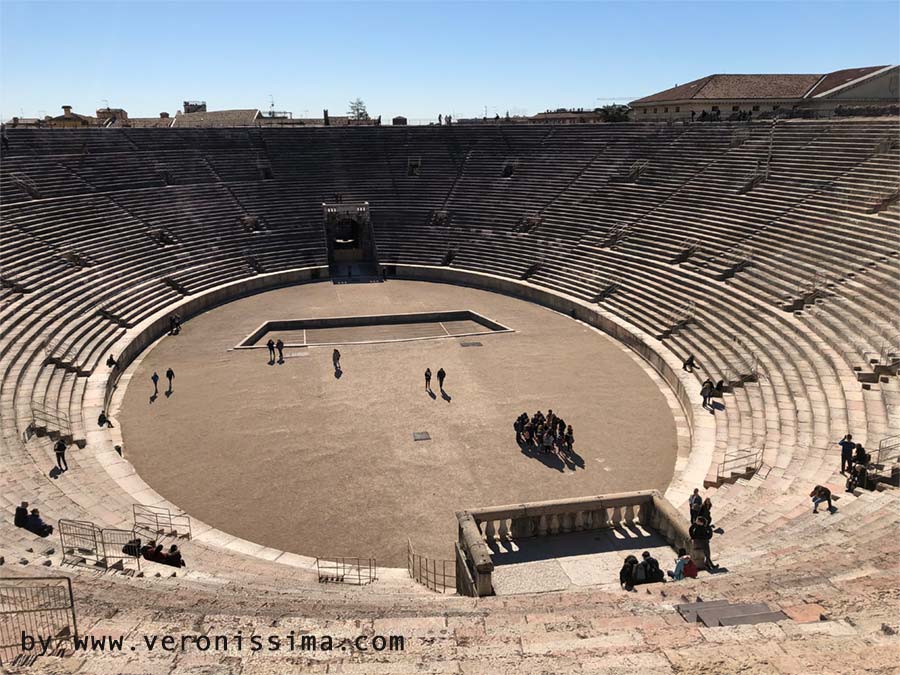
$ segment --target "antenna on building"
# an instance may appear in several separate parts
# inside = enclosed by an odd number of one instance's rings
[[[270,110],[269,108],[270,117],[274,117],[275,115],[275,108],[274,97],[271,93],[270,96]]]

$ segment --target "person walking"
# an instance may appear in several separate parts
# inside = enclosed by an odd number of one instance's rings
[[[65,441],[59,438],[54,446],[54,450],[55,454],[57,467],[62,471],[67,471],[68,467],[65,455],[67,447]]]
[[[694,368],[696,367],[695,358],[693,354],[691,354],[685,359],[684,359],[682,367],[684,371],[692,373]]]
[[[269,364],[273,364],[275,361],[275,342],[270,338],[266,344],[268,349],[269,357]]]
[[[280,337],[275,344],[278,354],[278,363],[284,363],[284,357],[283,355],[284,345],[283,341]]]
[[[711,380],[707,379],[703,382],[701,389],[701,395],[703,403],[703,408],[713,410],[710,400],[712,398],[715,387]]]
[[[847,471],[851,470],[853,466],[853,459],[855,444],[852,440],[852,435],[848,433],[838,444],[841,448],[841,469],[840,473],[843,474]]]
[[[158,396],[158,385],[159,377],[158,373],[154,371],[151,377],[151,381],[153,382],[154,390],[153,396]]]
[[[341,355],[340,351],[336,347],[333,351],[332,358],[333,362],[333,366],[336,371],[340,371],[341,367],[340,363]]]
[[[425,391],[431,391],[431,385],[432,373],[430,368],[426,368],[425,375]]]
[[[175,376],[174,370],[171,367],[166,370],[166,377],[168,381],[168,392],[172,393],[173,389],[173,384]]]
[[[439,385],[440,390],[443,391],[443,387],[446,374],[443,368],[440,368],[437,373],[437,377]]]

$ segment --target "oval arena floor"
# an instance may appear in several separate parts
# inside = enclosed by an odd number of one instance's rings
[[[380,565],[405,566],[408,536],[420,553],[450,559],[457,526],[454,512],[466,508],[649,488],[666,489],[676,458],[676,424],[666,398],[630,353],[606,335],[549,309],[502,295],[444,284],[391,280],[385,283],[335,285],[325,282],[285,288],[245,298],[211,310],[187,322],[181,334],[164,338],[134,367],[119,416],[129,459],[147,483],[190,515],[229,533],[264,545],[306,555],[375,556]],[[267,365],[267,349],[232,349],[266,320],[456,310],[474,310],[514,332],[460,337],[340,345],[342,376],[335,377],[330,346],[287,348],[283,364]],[[511,425],[519,413],[554,410],[575,427],[575,453],[567,460],[532,456],[517,445]],[[423,372],[446,369],[445,398],[433,381],[434,398],[424,391]],[[173,394],[165,395],[165,370],[170,367],[176,372]],[[153,371],[160,374],[160,395],[151,401]],[[414,442],[413,433],[425,431],[432,439]]]

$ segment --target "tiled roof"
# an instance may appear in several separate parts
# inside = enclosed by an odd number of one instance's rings
[[[888,66],[872,66],[874,67],[854,68],[835,71],[825,76],[809,94],[810,97],[821,95],[835,88],[849,83],[853,81],[887,67]]]
[[[153,117],[151,118],[129,118],[127,121],[128,126],[135,128],[166,128],[171,126],[174,118],[167,118]],[[121,126],[118,122],[115,126]]]
[[[177,112],[173,126],[180,127],[219,127],[254,126],[259,113],[259,109],[237,109],[230,110],[188,113]]]
[[[801,98],[823,77],[817,74],[714,74],[632,102],[638,104],[669,101],[692,100],[756,99],[782,99]]]

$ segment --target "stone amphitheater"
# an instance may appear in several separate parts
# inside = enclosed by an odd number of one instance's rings
[[[78,651],[63,639],[46,655],[18,654],[4,632],[3,672],[78,673],[563,673],[567,674],[772,673],[801,674],[900,673],[899,504],[895,487],[845,493],[837,441],[847,432],[882,459],[893,458],[900,427],[898,376],[900,135],[896,118],[742,124],[517,126],[503,125],[390,128],[9,130],[0,179],[2,267],[0,355],[2,418],[0,553],[4,561],[0,627],[22,626],[14,590],[71,578],[79,636],[124,636],[131,646],[120,652]],[[429,281],[494,291],[551,308],[611,335],[652,369],[659,386],[680,410],[687,426],[664,498],[683,513],[694,486],[713,499],[722,535],[714,539],[714,557],[727,572],[623,592],[615,579],[553,591],[472,597],[429,590],[402,568],[379,568],[372,584],[323,583],[314,559],[236,538],[195,520],[180,544],[191,565],[179,571],[144,560],[139,574],[122,563],[104,566],[12,525],[12,510],[23,498],[40,506],[44,519],[78,521],[93,531],[129,532],[135,528],[135,504],[181,516],[133,471],[120,432],[94,424],[101,410],[121,404],[129,365],[167,332],[173,311],[186,320],[224,302],[279,287],[331,283],[321,204],[337,194],[346,202],[368,201],[381,269],[386,279]],[[403,651],[342,648],[309,652],[148,648],[139,636],[232,635],[404,636]],[[761,605],[784,614],[782,620],[729,626],[687,620],[679,606],[698,602]],[[725,381],[724,408],[713,416],[700,405],[699,384],[706,378]],[[809,491],[819,483],[840,496],[837,513],[811,513]],[[55,438],[73,440],[64,481],[51,471]],[[738,451],[756,452],[754,470],[731,476],[728,464]],[[502,524],[478,530],[487,544],[506,531]],[[693,374],[680,368],[689,353],[699,362]],[[630,512],[629,526],[647,525]]]

